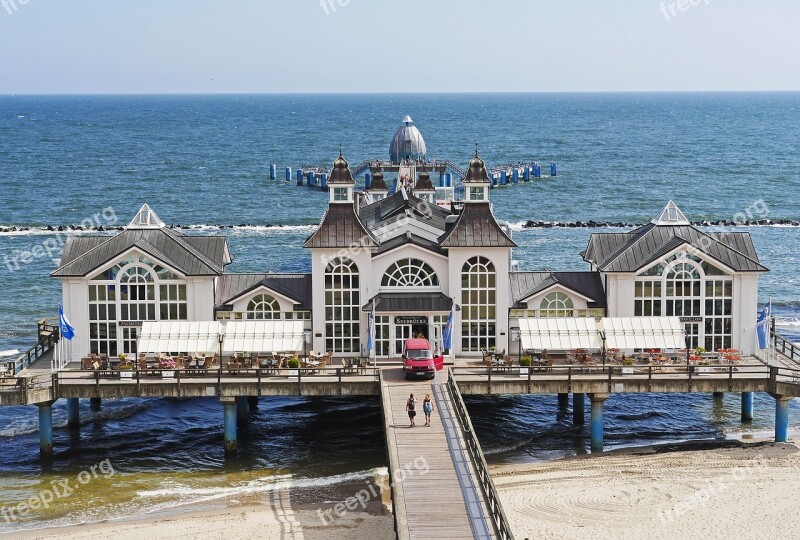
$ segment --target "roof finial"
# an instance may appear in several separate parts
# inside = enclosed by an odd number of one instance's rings
[[[343,148],[341,142],[340,143],[340,150],[339,148],[340,152],[340,156],[338,157],[343,157]]]
[[[475,157],[478,157],[478,144],[476,141],[475,146]]]

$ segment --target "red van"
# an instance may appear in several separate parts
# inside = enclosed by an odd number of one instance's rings
[[[418,378],[422,378],[435,379],[435,371],[443,369],[443,356],[434,358],[428,340],[423,338],[411,338],[406,340],[404,347],[403,360],[403,367],[405,379]]]

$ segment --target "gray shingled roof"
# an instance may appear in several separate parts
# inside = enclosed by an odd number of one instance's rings
[[[607,303],[600,272],[511,272],[509,276],[512,298],[512,303],[516,307],[525,307],[521,302],[527,298],[545,290],[554,285],[560,285],[592,300],[587,304],[591,308],[605,308]]]
[[[671,226],[649,223],[629,233],[596,233],[591,235],[584,259],[596,265],[603,272],[636,272],[659,259],[682,245],[687,244],[735,271],[744,272],[767,272],[767,268],[761,265],[749,233],[705,233],[690,225]]]
[[[372,298],[363,308],[364,311],[371,311],[374,299],[376,312],[449,312],[452,307],[452,299],[442,293],[438,292],[417,293],[411,292],[383,292]]]
[[[373,256],[377,256],[407,244],[418,246],[435,253],[444,255],[445,251],[435,242],[413,234],[408,232],[404,235],[400,235],[383,242],[377,250],[373,252]]]
[[[225,265],[231,262],[226,238],[222,236],[203,236],[189,237],[173,229],[163,228],[127,229],[113,237],[73,237],[67,240],[60,268],[53,273],[53,277],[83,277],[106,264],[125,252],[134,247],[171,266],[183,274],[189,276],[221,275]]]
[[[407,217],[445,231],[445,218],[451,214],[447,210],[431,204],[401,190],[385,198],[363,207],[359,211],[359,216],[362,221],[371,231],[390,222],[394,219],[400,219]]]
[[[490,204],[486,203],[466,203],[458,219],[451,229],[438,239],[442,247],[516,247],[517,245],[500,227],[491,211]]]
[[[237,298],[263,286],[294,301],[303,310],[312,310],[312,279],[311,274],[225,274],[218,279],[215,294],[215,305],[218,309],[231,303]]]
[[[357,216],[353,204],[331,204],[319,227],[304,243],[305,248],[342,248],[360,245],[367,247],[377,246],[377,241]]]

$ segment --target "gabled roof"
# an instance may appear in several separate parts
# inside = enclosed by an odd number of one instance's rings
[[[579,295],[589,299],[588,306],[592,308],[603,308],[607,306],[606,296],[600,272],[511,272],[509,276],[512,296],[512,304],[522,308],[526,307],[522,302],[532,296],[557,285],[574,292]]]
[[[370,231],[366,228],[357,215],[353,204],[330,204],[328,210],[324,216],[318,229],[308,237],[304,244],[305,248],[334,248],[351,247],[356,244],[366,247],[374,247],[379,244]]]
[[[673,201],[671,199],[664,208],[652,222],[657,225],[690,225],[691,223]]]
[[[303,310],[310,310],[312,302],[312,279],[311,274],[225,274],[218,279],[215,294],[215,305],[218,309],[231,303],[237,299],[263,286],[272,291],[293,301]]]
[[[374,300],[376,312],[420,312],[424,313],[437,312],[448,312],[452,309],[453,300],[440,292],[383,292],[378,294],[367,302],[362,309],[364,311],[370,311]]]
[[[406,245],[414,245],[440,255],[444,255],[445,251],[437,243],[408,232],[406,234],[397,236],[381,243],[380,247],[372,253],[373,257],[383,254]]]
[[[145,202],[127,227],[128,229],[157,228],[161,228],[165,226],[164,222],[160,219],[156,213]]]
[[[359,217],[366,227],[373,231],[391,222],[395,219],[409,218],[431,226],[442,231],[446,228],[445,219],[451,214],[447,210],[431,204],[401,190],[385,198],[363,207],[359,210]]]
[[[584,254],[585,260],[596,265],[598,269],[604,272],[637,272],[683,245],[690,245],[696,250],[736,272],[765,272],[769,270],[759,262],[751,237],[748,233],[725,233],[703,232],[690,225],[668,225],[649,223],[629,233],[616,234],[596,233],[591,235],[587,249]]]
[[[222,274],[225,265],[232,261],[225,236],[205,236],[189,237],[177,231],[164,227],[143,227],[133,226],[114,236],[72,237],[67,240],[60,268],[53,272],[53,277],[83,277],[100,268],[131,249],[135,248],[148,254],[187,276],[205,276]]]
[[[445,248],[458,247],[516,247],[516,243],[507,236],[495,219],[488,202],[465,204],[461,213],[452,228],[439,238],[440,245]]]

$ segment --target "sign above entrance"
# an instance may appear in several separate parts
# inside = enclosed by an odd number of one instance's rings
[[[119,321],[118,324],[119,327],[141,327],[143,326],[143,322],[141,321]]]
[[[428,317],[422,316],[395,316],[395,324],[420,325],[428,325]]]
[[[688,323],[691,322],[703,322],[703,318],[699,316],[696,316],[692,317],[679,317],[680,322]]]

